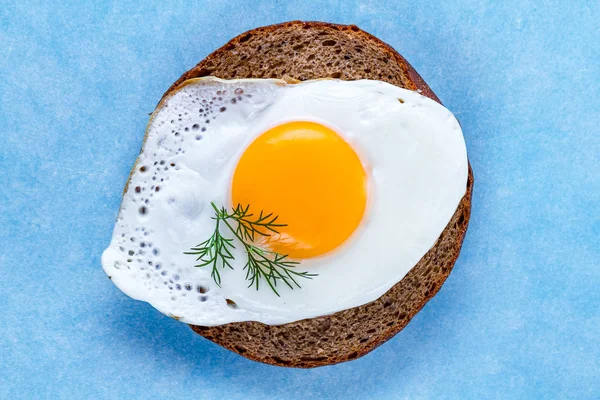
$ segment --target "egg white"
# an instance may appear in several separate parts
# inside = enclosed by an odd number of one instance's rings
[[[131,297],[148,302],[162,312],[190,324],[209,326],[241,321],[257,321],[268,324],[281,324],[329,314],[373,301],[399,282],[434,244],[454,213],[466,189],[468,166],[465,144],[460,126],[451,112],[441,105],[415,92],[377,81],[314,80],[292,85],[280,80],[223,80],[215,78],[203,78],[186,82],[159,105],[148,125],[145,141],[122,202],[111,243],[102,256],[103,268],[118,288]],[[351,144],[365,165],[369,181],[368,210],[359,228],[345,244],[325,256],[301,261],[299,269],[319,274],[313,280],[300,280],[301,289],[291,290],[283,285],[277,287],[281,297],[276,296],[263,281],[260,290],[248,287],[244,272],[245,257],[238,244],[235,253],[234,270],[221,270],[222,284],[218,287],[210,277],[210,267],[196,268],[193,257],[183,253],[210,236],[214,228],[212,201],[220,205],[229,205],[231,179],[237,162],[245,149],[257,136],[274,126],[296,120],[315,121],[331,127]]]

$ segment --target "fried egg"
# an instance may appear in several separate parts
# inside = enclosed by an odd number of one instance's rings
[[[437,240],[457,208],[466,190],[468,163],[461,127],[449,109],[417,93],[378,81],[316,80],[293,84],[274,79],[223,80],[210,77],[186,81],[160,103],[150,119],[141,151],[126,187],[110,245],[102,255],[102,268],[124,294],[147,302],[165,314],[194,325],[211,326],[242,321],[255,321],[275,325],[330,314],[374,301],[404,277]],[[283,225],[270,235],[257,238],[257,244],[299,263],[293,269],[315,275],[310,279],[297,279],[301,287],[278,284],[276,293],[263,281],[249,287],[244,246],[223,225],[219,228],[223,236],[233,238],[231,268],[219,268],[220,284],[211,275],[211,266],[197,267],[198,262],[186,252],[211,236],[215,229],[215,210],[211,203],[230,209],[238,204],[248,206],[253,214],[273,213]]]

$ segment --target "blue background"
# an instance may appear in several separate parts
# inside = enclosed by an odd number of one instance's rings
[[[134,2],[60,3],[19,1],[2,3],[0,22],[0,398],[216,398],[245,399],[278,397],[297,398],[449,399],[464,398],[599,398],[600,394],[600,21],[599,1],[433,1],[423,5],[415,2],[341,1],[318,3],[303,1],[158,2],[141,6]],[[130,300],[113,286],[100,268],[100,256],[110,238],[123,186],[140,146],[148,115],[169,85],[209,53],[248,28],[295,19],[316,20],[356,24],[386,41],[405,56],[461,121],[476,180],[471,221],[461,256],[443,289],[399,335],[365,357],[349,363],[310,370],[283,369],[249,361],[196,336],[188,327],[160,314],[146,304]]]

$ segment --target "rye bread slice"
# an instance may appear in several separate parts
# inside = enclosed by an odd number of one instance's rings
[[[380,298],[370,303],[330,315],[277,326],[271,326],[256,322],[232,323],[214,327],[190,326],[195,332],[216,343],[249,359],[279,366],[309,368],[342,362],[358,358],[377,347],[403,329],[417,312],[436,294],[448,276],[459,254],[470,216],[473,176],[470,166],[466,191],[455,213],[436,243],[404,278]],[[227,79],[238,78],[290,78],[302,80],[330,77],[348,80],[371,79],[385,81],[404,88],[415,90],[439,102],[438,98],[406,60],[387,44],[353,25],[346,26],[319,22],[295,21],[258,28],[241,34],[208,56],[174,83],[165,94],[169,93],[185,80],[209,75]]]

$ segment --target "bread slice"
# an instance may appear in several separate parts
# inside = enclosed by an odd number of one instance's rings
[[[310,368],[356,359],[377,347],[403,329],[411,319],[438,291],[448,276],[459,254],[470,216],[473,177],[470,167],[466,192],[453,216],[435,244],[405,277],[380,298],[370,303],[330,315],[276,326],[271,326],[256,322],[232,323],[214,327],[190,326],[195,332],[216,343],[249,359],[280,366]],[[353,25],[347,26],[316,22],[295,21],[251,30],[238,36],[211,54],[175,82],[165,95],[169,93],[185,80],[210,75],[222,78],[289,78],[301,80],[330,77],[348,80],[369,79],[385,81],[404,88],[417,91],[439,102],[439,100],[408,62],[388,45]]]

